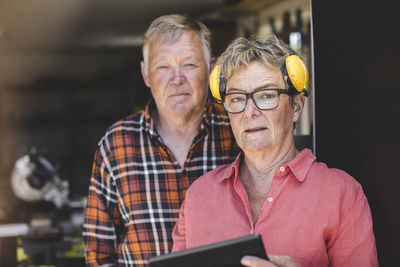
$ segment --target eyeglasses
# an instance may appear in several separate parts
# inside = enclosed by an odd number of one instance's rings
[[[243,112],[247,104],[248,97],[250,97],[257,108],[261,110],[267,110],[275,108],[279,105],[280,94],[289,94],[289,91],[286,89],[277,89],[264,89],[256,91],[249,93],[229,93],[225,95],[223,103],[226,110],[230,113],[239,113]]]

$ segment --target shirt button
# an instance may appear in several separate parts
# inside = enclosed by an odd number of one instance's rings
[[[285,169],[285,167],[281,166],[280,169],[280,170],[282,173]]]
[[[272,196],[271,198],[270,196],[267,201],[270,202],[274,201],[273,200]]]

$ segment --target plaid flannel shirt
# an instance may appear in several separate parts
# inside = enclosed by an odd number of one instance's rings
[[[172,246],[172,230],[179,217],[180,206],[185,196],[186,190],[193,181],[203,174],[224,164],[231,163],[237,155],[238,151],[230,126],[228,117],[222,106],[208,101],[199,132],[194,139],[183,167],[180,166],[172,153],[164,143],[156,131],[154,122],[150,115],[155,106],[154,101],[148,103],[144,112],[131,115],[111,126],[99,143],[95,156],[89,190],[83,235],[86,248],[86,258],[88,266],[147,266],[148,259],[152,256],[170,253]]]

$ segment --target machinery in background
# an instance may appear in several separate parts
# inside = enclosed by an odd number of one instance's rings
[[[36,149],[32,149],[30,153],[18,159],[15,163],[15,165],[11,175],[11,182],[12,188],[16,196],[23,201],[32,202],[38,202],[43,200],[51,202],[58,208],[60,208],[68,202],[69,184],[66,180],[61,180],[54,165],[37,151]]]
[[[31,149],[29,153],[16,160],[11,176],[11,185],[16,197],[32,206],[49,206],[47,210],[43,212],[32,211],[30,215],[29,222],[25,224],[28,227],[26,233],[13,235],[16,239],[16,254],[12,256],[16,258],[17,266],[40,266],[44,265],[49,266],[84,266],[84,247],[82,237],[82,227],[84,220],[84,209],[88,198],[84,197],[74,201],[69,198],[69,184],[67,180],[62,180],[58,174],[57,167],[41,153],[35,149]],[[0,225],[0,227],[7,229],[7,225]],[[44,202],[54,204],[50,206]]]

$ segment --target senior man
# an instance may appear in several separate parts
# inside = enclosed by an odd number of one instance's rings
[[[194,182],[187,192],[186,198],[181,208],[180,217],[173,233],[174,251],[203,245],[253,233],[260,233],[271,262],[250,256],[241,259],[244,266],[260,267],[283,266],[291,267],[358,266],[363,267],[378,266],[375,242],[369,205],[361,186],[349,175],[341,170],[328,168],[324,163],[317,162],[311,151],[306,148],[300,152],[294,146],[294,125],[301,115],[308,86],[306,67],[298,56],[292,55],[288,46],[275,38],[249,40],[240,37],[232,43],[218,60],[217,64],[221,70],[221,75],[217,75],[218,89],[214,90],[214,95],[222,101],[230,119],[233,132],[238,145],[243,150],[233,163],[221,167],[206,174]]]
[[[85,240],[86,259],[89,266],[146,266],[150,256],[168,253],[172,247],[172,230],[178,218],[180,206],[184,198],[186,190],[193,181],[203,174],[223,164],[231,162],[238,153],[229,125],[229,120],[223,108],[208,99],[208,78],[211,67],[210,34],[205,25],[186,16],[178,15],[166,15],[153,20],[145,35],[143,49],[142,75],[146,85],[150,88],[153,98],[146,106],[144,112],[126,117],[111,126],[99,143],[94,160],[83,234]]]

